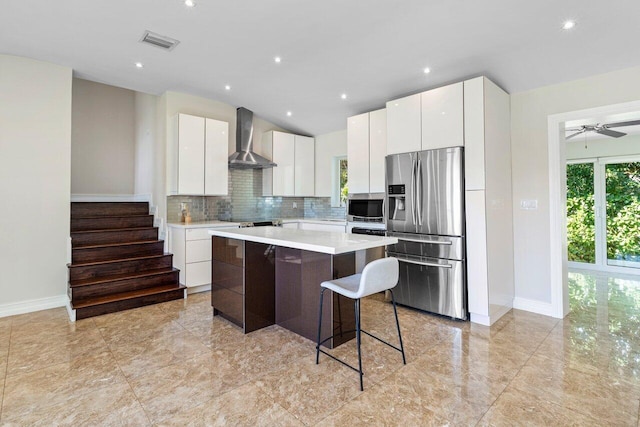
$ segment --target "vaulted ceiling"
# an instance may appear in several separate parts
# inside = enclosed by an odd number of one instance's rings
[[[292,131],[314,135],[345,128],[347,116],[383,107],[387,100],[478,75],[486,75],[511,93],[628,67],[640,65],[639,0],[594,1],[590,0],[395,0],[195,0],[196,6],[189,9],[182,0],[13,0],[0,4],[0,53],[29,57],[72,67],[75,76],[157,95],[169,90],[190,93],[249,108],[259,116]],[[138,42],[146,29],[181,41],[170,53]],[[563,31],[562,24],[568,18],[576,21],[575,29]],[[136,69],[135,62],[141,62],[145,67]]]

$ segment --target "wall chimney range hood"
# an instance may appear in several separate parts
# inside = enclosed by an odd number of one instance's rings
[[[229,169],[258,169],[271,168],[278,165],[252,151],[253,143],[253,112],[241,106],[237,111],[236,142],[236,152],[229,157]]]

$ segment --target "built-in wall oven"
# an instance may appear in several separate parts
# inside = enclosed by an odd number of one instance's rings
[[[347,233],[384,236],[386,233],[386,225],[384,215],[384,205],[385,193],[373,194],[350,194],[348,199],[347,214]],[[356,271],[360,273],[367,263],[385,256],[385,251],[384,246],[363,251],[356,252]]]

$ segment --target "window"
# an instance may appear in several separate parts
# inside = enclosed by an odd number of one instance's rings
[[[348,174],[347,161],[346,157],[339,160],[339,182],[340,206],[346,206],[346,203],[348,195]]]
[[[333,157],[331,185],[332,190],[331,195],[331,207],[345,207],[348,194],[348,162],[346,156]]]

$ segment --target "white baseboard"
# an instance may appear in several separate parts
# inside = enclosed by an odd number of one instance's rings
[[[490,326],[491,324],[489,316],[472,313],[470,313],[470,322],[475,323],[486,326]]]
[[[75,322],[76,320],[76,310],[71,307],[71,301],[67,296],[67,301],[66,305],[65,305],[71,322]]]
[[[211,289],[211,284],[207,284],[205,285],[195,286],[187,288],[187,293],[190,294],[204,292],[210,291]]]
[[[71,202],[151,202],[151,194],[71,194]]]
[[[66,294],[58,295],[58,296],[36,299],[4,304],[0,305],[0,317],[5,317],[15,315],[29,313],[54,308],[63,307],[67,305],[68,299]]]
[[[554,313],[553,304],[539,301],[517,297],[514,299],[513,308],[547,316],[554,317]]]

